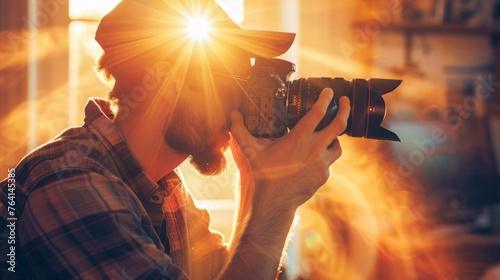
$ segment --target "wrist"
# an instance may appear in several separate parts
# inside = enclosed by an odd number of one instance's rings
[[[266,180],[260,180],[253,183],[255,184],[254,191],[252,199],[252,207],[257,213],[263,211],[270,212],[269,215],[284,215],[293,217],[298,207],[302,204],[299,196],[287,192],[286,188],[281,188],[281,191],[277,191],[279,188],[274,181]]]
[[[239,219],[237,234],[232,237],[230,248],[230,257],[221,279],[232,279],[253,277],[251,279],[275,279],[289,231],[294,221],[296,208],[283,202],[282,198],[276,198],[276,191],[268,192],[276,187],[266,182],[258,182],[253,186],[255,191],[251,197],[249,203],[249,207]]]

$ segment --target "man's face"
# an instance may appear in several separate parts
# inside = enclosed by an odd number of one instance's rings
[[[206,70],[195,67],[187,73],[186,86],[182,87],[171,121],[165,134],[165,142],[178,152],[190,155],[190,163],[203,175],[216,175],[221,173],[227,165],[224,153],[228,146],[229,136],[228,132],[229,126],[228,116],[230,111],[238,108],[243,95],[242,84],[229,75],[239,74],[243,71],[248,71],[250,67],[250,60],[247,52],[235,49],[228,49],[225,54],[211,63],[212,67]]]

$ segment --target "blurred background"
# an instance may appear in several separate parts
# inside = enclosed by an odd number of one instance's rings
[[[332,167],[332,176],[325,186],[298,211],[295,231],[288,246],[283,279],[500,279],[494,265],[500,264],[500,208],[499,204],[500,142],[500,0],[355,0],[349,1],[303,0],[219,0],[220,4],[236,22],[246,28],[294,32],[298,36],[293,46],[282,58],[294,62],[298,68],[292,79],[303,77],[386,78],[400,79],[404,82],[393,92],[384,96],[388,110],[383,125],[400,136],[402,142],[388,142],[341,136],[344,155]],[[119,2],[115,0],[0,0],[0,176],[4,177],[28,152],[59,134],[65,127],[82,125],[84,105],[89,97],[105,97],[108,90],[97,78],[92,67],[101,50],[93,38],[99,19]],[[185,178],[199,205],[211,210],[213,227],[229,236],[234,208],[233,186],[237,180],[235,164],[230,162],[226,172],[215,178],[202,178],[185,163],[182,168]]]

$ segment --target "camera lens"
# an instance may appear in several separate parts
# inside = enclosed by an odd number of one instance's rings
[[[334,97],[327,110],[324,117],[318,125],[316,130],[324,129],[334,118],[338,109],[338,100],[343,96],[349,97],[351,104],[351,109],[345,134],[354,137],[361,137],[373,139],[400,141],[398,135],[380,126],[385,117],[386,108],[382,95],[390,92],[397,88],[402,81],[390,79],[360,79],[346,80],[342,78],[320,77],[302,78],[295,80],[289,79],[296,67],[293,63],[280,59],[259,57],[255,59],[255,63],[251,70],[246,85],[246,96],[240,106],[240,110],[244,116],[246,128],[256,137],[269,138],[276,138],[284,135],[297,124],[300,119],[309,111],[318,99],[321,92],[324,88],[331,88],[334,92]]]
[[[342,78],[333,78],[323,77],[321,78],[303,78],[288,82],[287,115],[287,123],[290,128],[294,127],[297,123],[311,108],[318,98],[322,90],[327,87],[331,88],[334,92],[334,98],[329,106],[325,116],[316,129],[320,130],[330,123],[336,115],[338,108],[337,106],[339,98],[346,95],[351,101],[351,112],[349,116],[348,125],[344,133],[350,136],[385,140],[400,141],[398,136],[394,133],[382,127],[381,124],[385,117],[386,110],[384,101],[382,95],[395,89],[401,82],[401,80],[379,79],[356,79],[349,81]]]

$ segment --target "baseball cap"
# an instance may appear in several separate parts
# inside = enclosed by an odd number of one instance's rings
[[[213,46],[206,44],[206,48],[223,45],[232,46],[248,51],[251,57],[275,57],[283,54],[289,49],[295,38],[295,33],[243,29],[235,23],[214,0],[141,0],[123,0],[116,7],[103,17],[98,26],[95,38],[107,55],[112,57],[116,64],[125,63],[130,63],[134,60],[138,63],[153,59],[177,59],[186,46],[188,39],[185,30],[186,23],[190,16],[197,14],[203,14],[210,24],[212,31],[209,39]]]

